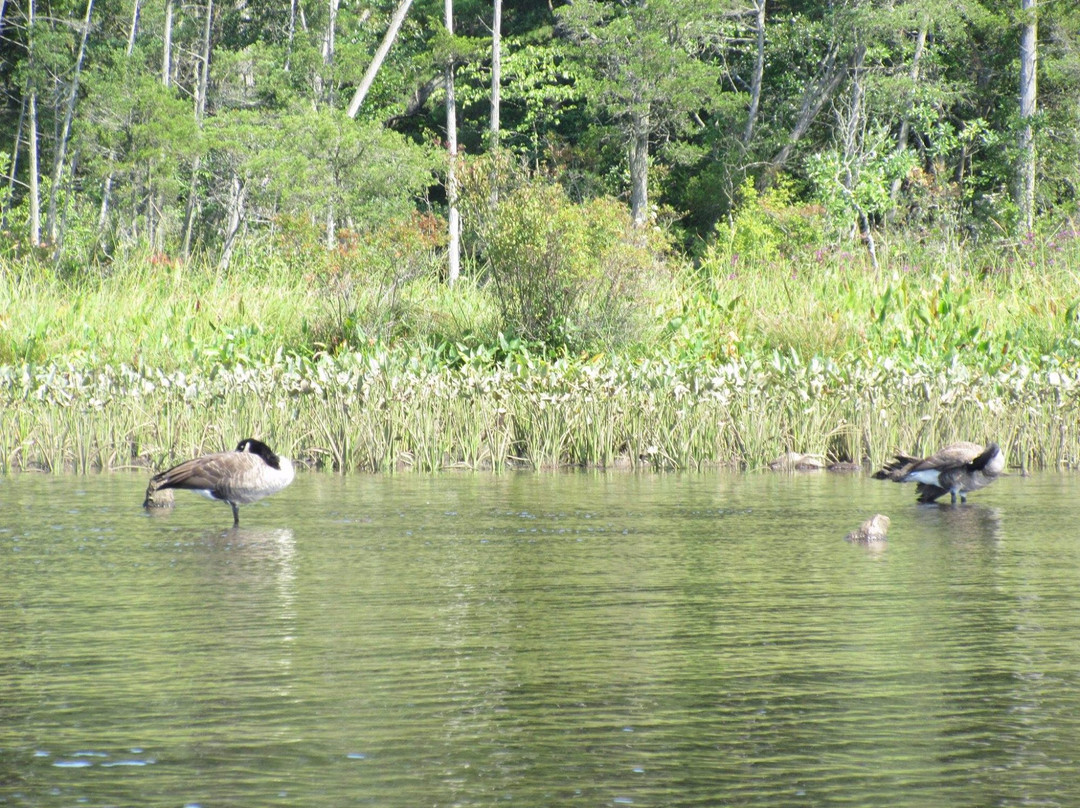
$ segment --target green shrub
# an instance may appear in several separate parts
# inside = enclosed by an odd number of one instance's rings
[[[651,311],[650,300],[668,274],[660,258],[661,238],[654,232],[634,230],[625,206],[610,198],[598,198],[580,204],[572,203],[558,185],[536,181],[519,187],[502,196],[490,214],[490,224],[479,233],[480,247],[507,333],[523,339],[571,349],[609,349],[629,344],[641,337]]]
[[[440,252],[445,242],[445,222],[431,215],[415,213],[411,217],[390,221],[371,231],[338,230],[335,250],[324,250],[318,243],[321,227],[299,216],[280,219],[279,244],[288,263],[306,265],[307,276],[324,305],[313,326],[314,348],[334,351],[384,341],[415,332],[414,307],[408,303],[408,288],[417,281],[436,277],[441,265]]]
[[[752,178],[747,178],[739,189],[737,206],[729,221],[718,224],[702,258],[702,267],[707,275],[725,276],[742,266],[759,267],[790,259],[797,254],[821,245],[821,210],[794,205],[794,194],[789,182],[779,181],[766,191],[760,193],[755,189]]]

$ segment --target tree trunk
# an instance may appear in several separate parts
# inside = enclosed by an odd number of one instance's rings
[[[36,100],[36,90],[31,89],[28,102],[28,145],[30,169],[29,185],[30,227],[30,241],[32,246],[40,246],[41,237],[40,198]],[[32,8],[33,0],[30,0]]]
[[[389,27],[383,39],[353,96],[347,111],[349,118],[355,118],[378,72],[396,37],[407,12],[414,0],[401,0],[393,16]]]
[[[41,231],[37,120],[37,99],[36,88],[28,78],[28,146],[30,174],[29,180],[30,244],[35,247],[40,244]],[[35,20],[35,0],[27,0],[28,64],[32,69],[34,62],[34,46],[33,35]]]
[[[492,34],[492,66],[490,126],[491,148],[498,149],[500,136],[500,107],[501,85],[501,36],[502,0],[494,0]]]
[[[446,83],[446,109],[448,158],[447,179],[448,223],[449,230],[448,257],[448,282],[451,287],[457,282],[460,271],[460,216],[458,208],[458,186],[456,168],[457,154],[456,107],[454,88],[454,64],[452,57],[445,67]],[[453,36],[453,0],[445,0],[444,7],[447,33]]]
[[[93,0],[87,0],[82,32],[71,84],[56,148],[46,220],[46,231],[49,241],[57,247],[57,259],[59,256],[59,235],[57,229],[57,207],[75,105],[79,87],[82,63],[84,59],[89,32]]]
[[[329,0],[329,10],[327,24],[323,37],[322,48],[322,58],[324,70],[315,75],[315,104],[317,108],[322,102],[333,106],[333,81],[329,73],[334,60],[336,21],[340,0]]]
[[[315,76],[315,90],[316,94],[315,103],[316,109],[322,101],[332,108],[333,104],[333,82],[330,69],[334,61],[336,20],[339,8],[340,0],[329,0],[329,11],[327,25],[323,38],[322,53],[325,78],[321,72]],[[327,207],[325,213],[325,244],[328,251],[333,250],[337,245],[335,210],[333,198],[327,200]]]
[[[768,187],[779,171],[783,169],[795,146],[815,119],[825,104],[833,95],[843,79],[844,71],[840,69],[836,62],[839,51],[839,41],[834,41],[822,62],[814,79],[807,87],[804,93],[798,116],[786,143],[768,164],[758,183],[760,188]]]
[[[133,5],[132,20],[129,32],[128,43],[126,52],[126,56],[129,57],[132,55],[137,34],[141,3],[141,0],[134,0]]]
[[[921,17],[915,45],[909,77],[913,88],[917,85],[919,79],[921,58],[925,49],[926,40],[928,35],[929,17],[925,15]],[[910,122],[906,114],[902,121],[898,135],[896,153],[900,153],[906,150],[910,131]],[[891,199],[895,200],[898,196],[903,179],[898,177],[892,181],[890,192]]]
[[[111,168],[103,181],[101,205],[99,210],[98,227],[99,236],[103,232],[108,220],[108,215],[112,189],[113,179],[113,173]],[[113,160],[112,153],[110,151],[110,165]]]
[[[284,64],[284,71],[289,73],[291,64],[291,56],[295,32],[295,28],[298,0],[290,0],[289,11],[289,20],[287,33],[286,54]]]
[[[1037,84],[1036,72],[1037,64],[1037,0],[1021,0],[1024,27],[1021,34],[1020,51],[1020,108],[1021,128],[1019,136],[1019,160],[1017,182],[1017,204],[1020,214],[1020,223],[1027,232],[1031,232],[1034,224],[1034,209],[1036,158],[1031,120],[1036,112]]]
[[[230,264],[237,236],[243,223],[243,211],[246,199],[247,185],[241,181],[239,175],[234,173],[231,184],[229,204],[229,221],[221,257],[219,261],[219,268],[226,271]]]
[[[842,180],[842,187],[856,213],[856,226],[867,247],[875,271],[879,270],[875,239],[871,222],[857,195],[861,162],[865,156],[864,152],[865,146],[864,132],[866,123],[865,102],[865,87],[862,81],[866,46],[858,46],[856,50],[851,73],[851,96],[847,120],[838,120],[844,151],[845,174]]]
[[[213,0],[208,0],[207,4],[202,46],[200,75],[195,94],[195,117],[196,125],[201,128],[205,112],[208,85],[209,63],[211,55]],[[197,208],[197,185],[198,173],[201,166],[201,155],[196,154],[193,163],[185,214],[184,234],[182,244],[182,253],[185,258],[189,257],[195,215]]]
[[[632,115],[629,164],[631,187],[631,216],[634,228],[642,228],[648,222],[648,165],[649,119],[648,113],[635,109]]]
[[[166,0],[165,11],[165,27],[163,41],[162,82],[165,87],[169,87],[171,82],[171,57],[173,14],[173,7],[172,0]]]
[[[754,70],[751,82],[751,96],[748,116],[743,139],[744,144],[749,144],[753,134],[759,109],[763,78],[764,60],[765,34],[766,0],[753,0],[755,9],[756,48]]]
[[[0,230],[6,230],[8,225],[7,218],[14,190],[17,171],[19,152],[22,140],[27,108],[27,99],[25,94],[20,105],[20,113],[17,124],[12,149],[7,186],[7,194],[3,197],[4,203],[0,215]]]

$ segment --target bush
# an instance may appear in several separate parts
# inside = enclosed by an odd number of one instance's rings
[[[657,233],[635,230],[624,206],[611,198],[599,198],[575,205],[558,185],[536,181],[510,190],[490,212],[487,225],[478,232],[478,251],[483,257],[507,333],[520,338],[570,350],[609,349],[627,345],[641,337],[651,310],[650,301],[667,272],[659,257],[664,246]]]
[[[701,262],[706,274],[726,275],[741,266],[762,267],[790,260],[795,255],[822,244],[821,210],[795,205],[793,191],[788,182],[780,181],[766,191],[758,193],[751,178],[747,178],[739,189],[737,206],[729,222],[718,224]]]
[[[279,221],[279,246],[289,263],[307,265],[307,278],[327,307],[316,319],[313,336],[317,348],[331,351],[389,341],[414,332],[413,311],[407,296],[409,286],[421,279],[436,277],[441,264],[440,256],[445,240],[445,222],[429,214],[414,213],[411,217],[388,221],[376,229],[364,232],[342,229],[338,231],[335,250],[325,250],[317,243],[321,238],[321,227],[301,218],[282,217]]]

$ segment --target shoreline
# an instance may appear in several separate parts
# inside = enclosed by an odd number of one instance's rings
[[[518,358],[495,365],[427,366],[396,354],[348,354],[335,358],[287,357],[253,366],[223,366],[169,373],[127,366],[80,369],[54,366],[0,366],[0,397],[6,416],[0,424],[0,472],[21,470],[156,468],[185,457],[233,446],[242,436],[257,435],[307,467],[342,472],[537,469],[757,469],[790,452],[819,457],[826,464],[876,465],[897,451],[925,452],[955,440],[997,441],[1019,471],[1080,466],[1080,367],[1046,369],[1012,366],[991,373],[959,364],[902,366],[889,359],[845,362],[784,356],[706,364],[651,361]]]

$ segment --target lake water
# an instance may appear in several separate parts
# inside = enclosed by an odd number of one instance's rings
[[[1050,473],[1002,479],[961,506],[919,506],[913,489],[857,475],[617,474],[445,474],[434,476],[300,476],[286,492],[242,510],[237,531],[227,506],[179,492],[174,511],[151,517],[140,508],[146,475],[0,477],[0,804],[46,806],[723,806],[999,806],[1080,804],[1080,477]],[[878,551],[844,542],[843,535],[877,511],[892,517],[889,542]]]

